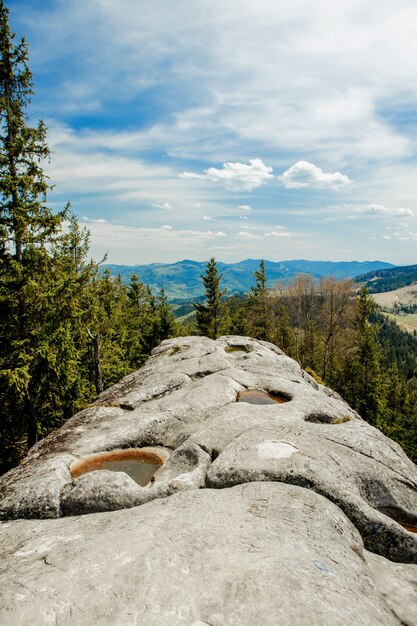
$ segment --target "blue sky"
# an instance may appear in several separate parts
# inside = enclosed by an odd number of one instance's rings
[[[47,171],[55,188],[49,197],[50,205],[59,209],[69,199],[80,220],[90,230],[93,255],[98,258],[108,250],[108,262],[132,264],[210,258],[231,262],[248,258],[338,260],[383,260],[398,264],[417,264],[417,3],[413,0],[259,0],[53,0],[9,0],[12,29],[28,41],[36,94],[30,109],[32,117],[44,119],[49,129],[48,140],[54,154]]]

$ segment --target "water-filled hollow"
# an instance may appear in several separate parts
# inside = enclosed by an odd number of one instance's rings
[[[126,473],[138,484],[143,487],[147,485],[151,480],[156,471],[164,464],[167,459],[164,455],[151,450],[130,448],[131,449],[115,450],[96,454],[71,464],[70,471],[72,478],[76,478],[88,472],[103,470],[107,470]]]
[[[237,398],[237,402],[243,402],[251,404],[262,405],[267,405],[280,404],[285,403],[291,400],[290,397],[280,393],[270,393],[265,391],[254,389],[249,389],[240,393]]]
[[[225,351],[228,353],[234,354],[234,356],[240,356],[248,354],[249,350],[245,346],[241,345],[233,345],[225,348]]]
[[[407,523],[401,523],[400,521],[400,524],[403,528],[409,532],[416,533],[417,533],[417,527]]]

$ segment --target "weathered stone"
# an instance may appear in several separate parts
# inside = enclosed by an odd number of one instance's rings
[[[395,625],[401,623],[381,599],[364,558],[360,535],[339,509],[323,497],[302,488],[278,483],[254,483],[229,489],[186,492],[133,509],[109,513],[39,522],[14,521],[2,525],[2,553],[13,557],[14,565],[7,572],[7,584],[2,586],[0,623],[27,625],[51,623],[64,624],[119,624],[180,625],[205,624],[250,626],[267,624],[318,625],[366,624]]]
[[[402,624],[409,626],[417,624],[417,603],[416,599],[417,583],[417,568],[413,565],[394,563],[384,558],[365,551],[365,558],[372,575],[375,586],[386,602],[389,607]]]
[[[411,532],[417,525],[417,468],[398,446],[362,420],[336,393],[322,386],[273,345],[243,337],[224,337],[215,341],[197,336],[163,341],[143,367],[100,395],[93,405],[71,418],[64,426],[34,447],[23,463],[0,479],[0,600],[0,624],[120,624],[261,625],[415,624],[417,611],[417,533]],[[144,488],[122,472],[92,471],[72,479],[69,469],[74,462],[100,452],[148,446],[162,448],[168,459]],[[284,396],[288,401],[282,404],[256,405],[236,401],[246,388]]]
[[[395,560],[417,563],[417,543],[415,537],[394,520],[401,521],[414,520],[417,509],[417,491],[411,482],[405,481],[386,464],[382,472],[378,456],[379,447],[375,446],[373,460],[356,449],[353,444],[354,436],[349,447],[344,443],[335,443],[325,435],[332,429],[341,428],[345,424],[316,426],[304,422],[302,429],[295,423],[286,421],[274,425],[253,427],[233,439],[219,455],[210,467],[207,477],[208,486],[219,488],[254,481],[270,480],[300,485],[320,493],[339,506],[361,532],[367,548]],[[272,442],[276,447],[291,449],[291,454],[265,454],[265,444],[271,449]],[[387,454],[382,434],[375,430],[374,440],[378,440],[386,458]],[[345,442],[349,442],[349,433],[358,427],[354,421],[345,427]],[[364,485],[375,486],[372,500],[364,489]],[[389,511],[386,505],[387,492],[393,504]]]

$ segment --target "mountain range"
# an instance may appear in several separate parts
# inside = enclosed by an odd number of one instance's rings
[[[204,290],[201,275],[205,270],[207,262],[199,262],[191,260],[183,260],[172,264],[156,263],[145,265],[121,265],[107,264],[103,265],[103,269],[107,269],[115,276],[120,274],[124,282],[128,283],[134,273],[156,293],[163,289],[170,301],[197,298],[204,294]],[[310,274],[315,278],[330,276],[338,279],[349,278],[354,278],[362,274],[395,267],[389,263],[378,261],[369,261],[359,262],[355,261],[343,262],[296,260],[276,262],[265,260],[265,266],[268,279],[268,286],[272,287],[276,282],[287,283],[298,274]],[[254,284],[253,273],[259,269],[260,260],[249,259],[235,263],[229,264],[221,262],[217,262],[218,271],[223,274],[222,287],[227,288],[229,294],[248,292]]]

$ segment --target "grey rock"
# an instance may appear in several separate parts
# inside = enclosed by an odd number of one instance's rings
[[[361,419],[337,393],[319,384],[273,344],[235,335],[214,341],[197,336],[163,341],[143,367],[100,395],[95,403],[73,417],[65,425],[35,446],[23,463],[0,479],[0,624],[174,624],[289,624],[416,624],[417,535],[404,527],[417,527],[417,468],[397,445]],[[123,472],[93,471],[72,479],[69,467],[76,461],[105,450],[161,447],[169,458],[144,488]],[[284,395],[289,400],[282,404],[256,405],[235,401],[246,388]]]
[[[2,524],[1,551],[14,566],[5,572],[6,584],[1,586],[0,623],[27,625],[51,623],[64,624],[122,624],[177,625],[208,624],[245,626],[287,624],[296,625],[313,624],[325,626],[359,624],[400,625],[400,621],[381,598],[365,558],[360,535],[338,507],[311,491],[279,483],[253,483],[228,489],[188,491],[129,510],[44,521],[15,521]]]
[[[416,600],[417,584],[417,568],[413,565],[398,563],[394,563],[384,558],[365,551],[364,555],[372,576],[376,588],[392,611],[398,618],[402,624],[409,626],[417,624],[417,604]]]
[[[363,425],[354,420],[342,429],[343,424],[330,426],[304,423],[302,429],[296,424],[287,421],[272,425],[252,427],[233,439],[215,460],[208,471],[207,486],[219,488],[254,481],[276,481],[299,485],[320,493],[339,506],[360,531],[368,549],[398,561],[417,563],[417,539],[394,520],[401,521],[414,520],[417,509],[417,490],[414,483],[405,480],[388,465],[382,464],[378,456],[388,457],[383,436],[373,428],[373,438],[379,442],[384,454],[379,456],[379,448],[375,445],[374,458],[370,458],[354,447],[355,436],[348,436]],[[339,432],[339,442],[332,441],[332,431],[336,428],[344,430],[344,438]],[[371,486],[372,498],[365,488]],[[388,494],[391,507],[386,506]]]

